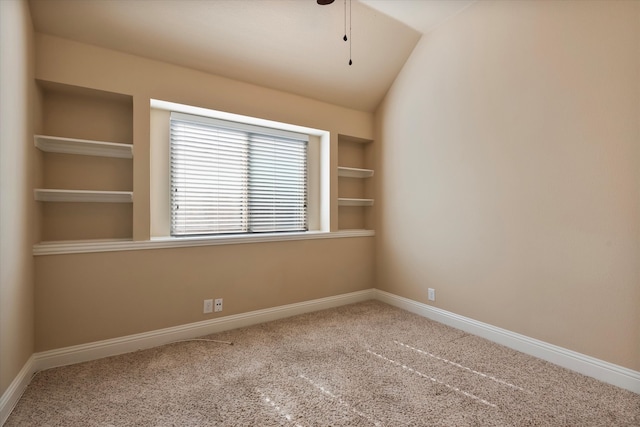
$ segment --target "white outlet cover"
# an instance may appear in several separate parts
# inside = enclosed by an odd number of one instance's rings
[[[208,300],[204,300],[203,311],[204,314],[211,313],[213,312],[213,300],[211,299],[206,299]]]
[[[435,290],[432,288],[428,288],[428,299],[431,301],[435,301]]]

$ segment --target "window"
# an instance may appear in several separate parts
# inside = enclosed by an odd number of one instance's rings
[[[275,129],[173,112],[170,121],[171,232],[171,236],[307,231],[307,157],[308,135]]]

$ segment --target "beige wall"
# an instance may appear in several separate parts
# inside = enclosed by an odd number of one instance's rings
[[[38,119],[36,114],[38,99],[33,79],[34,67],[34,53],[32,25],[26,1],[0,1],[0,250],[0,396],[4,393],[32,354],[34,347],[33,259],[31,253],[36,230],[33,226],[36,221],[36,205],[33,200],[32,189],[39,178],[34,167],[38,160],[33,143],[33,135]]]
[[[250,244],[52,256],[44,256],[36,258],[36,277],[37,281],[36,304],[37,309],[36,350],[41,351],[200,321],[214,316],[202,314],[203,299],[224,298],[224,316],[372,288],[373,281],[373,247],[371,238],[344,238]]]
[[[375,140],[376,182],[376,256],[372,237],[35,257],[35,296],[30,243],[46,236],[38,230],[40,208],[31,200],[31,188],[41,184],[40,154],[33,150],[31,136],[39,125],[38,114],[43,111],[31,81],[31,25],[24,2],[3,1],[2,5],[2,124],[1,205],[0,392],[5,390],[34,349],[33,297],[35,301],[35,352],[208,319],[202,313],[202,299],[224,297],[226,315],[370,288],[377,276],[377,287],[426,303],[426,287],[437,288],[436,306],[640,371],[640,203],[640,79],[639,34],[640,2],[478,2],[421,41],[375,117],[368,114],[163,63],[44,35],[36,35],[36,78],[43,80],[129,95],[133,98],[134,192],[132,235],[139,241],[150,236],[149,98],[161,99],[331,131],[331,169],[338,165],[337,134]],[[331,179],[332,229],[337,229],[337,180]]]
[[[35,258],[36,270],[36,351],[40,351],[116,337],[208,319],[218,315],[202,315],[203,299],[224,297],[223,316],[371,288],[374,282],[374,237],[350,238],[103,253],[39,256]],[[356,111],[175,66],[45,35],[36,35],[36,77],[43,81],[77,86],[127,95],[133,97],[133,187],[134,195],[132,233],[134,240],[145,240],[150,238],[150,98],[218,110],[331,131],[331,170],[337,169],[337,134],[369,139],[373,137],[373,114]],[[337,179],[334,174],[331,184],[331,199],[337,200]],[[333,202],[332,229],[337,229],[337,209]],[[77,127],[87,126],[86,121],[78,120]]]
[[[427,287],[435,288],[438,296],[434,306],[636,370],[640,369],[640,2],[518,2],[482,1],[476,3],[421,40],[376,114],[379,168],[382,176],[377,229],[377,287],[427,304]]]

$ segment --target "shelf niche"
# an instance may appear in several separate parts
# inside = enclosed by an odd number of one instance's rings
[[[373,164],[373,144],[371,140],[343,135],[338,135],[338,226],[338,230],[359,229],[373,229],[373,184],[372,179],[374,175]]]
[[[87,239],[131,239],[133,226],[133,207],[132,200],[133,178],[133,100],[132,96],[74,86],[37,80],[38,89],[41,95],[42,123],[39,134],[34,136],[34,144],[42,153],[42,178],[34,192],[35,199],[40,202],[41,224],[40,241],[65,241]]]

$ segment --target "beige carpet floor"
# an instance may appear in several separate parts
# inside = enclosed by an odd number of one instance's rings
[[[446,326],[375,301],[369,301],[213,335],[208,338],[232,341],[234,345],[203,341],[180,342],[148,350],[45,371],[36,375],[5,425],[12,426],[456,426],[640,426],[640,395],[614,387]]]

